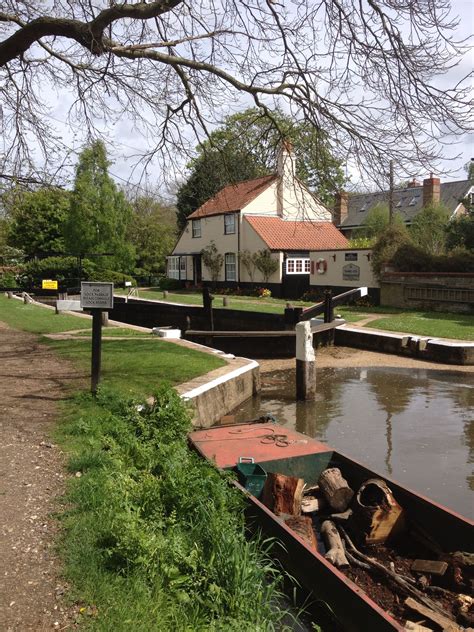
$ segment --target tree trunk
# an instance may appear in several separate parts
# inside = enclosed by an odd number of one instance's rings
[[[353,497],[354,493],[352,489],[351,489],[338,468],[330,468],[323,471],[320,476],[319,484],[331,508],[337,512],[344,512],[348,507]]]
[[[281,474],[272,473],[268,473],[262,496],[262,502],[277,515],[284,514],[288,514],[292,516],[299,516],[301,513],[302,497],[304,484],[304,480],[299,478],[286,476]]]

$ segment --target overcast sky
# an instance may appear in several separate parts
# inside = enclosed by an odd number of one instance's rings
[[[107,131],[106,142],[112,164],[110,171],[121,185],[127,182],[138,183],[142,186],[158,187],[163,191],[163,181],[160,164],[156,161],[150,165],[145,175],[141,167],[132,170],[136,160],[133,156],[143,150],[147,143],[146,139],[140,136],[127,119],[122,118],[119,123]],[[72,96],[65,93],[58,94],[51,93],[42,95],[51,103],[51,116],[54,126],[62,136],[65,147],[71,150],[70,163],[74,164],[84,141],[79,130],[75,131],[66,122],[68,110],[72,102]],[[442,140],[447,144],[443,155],[452,160],[445,160],[440,166],[442,180],[465,179],[464,165],[474,154],[474,135],[466,135],[452,144],[454,139],[446,137]],[[474,29],[474,2],[470,0],[452,0],[453,12],[461,17],[458,35],[459,39],[472,36]],[[464,58],[463,62],[438,81],[440,87],[451,86],[473,69],[474,53],[471,47],[471,53]],[[357,172],[348,167],[347,171],[354,185],[359,185]],[[414,174],[420,179],[429,175],[424,173]],[[169,179],[174,180],[174,174]],[[243,101],[242,108],[246,106]]]

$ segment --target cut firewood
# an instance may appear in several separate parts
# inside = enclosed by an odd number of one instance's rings
[[[354,491],[349,486],[347,481],[343,477],[339,468],[329,468],[322,472],[319,479],[319,484],[329,504],[334,511],[339,512],[344,512],[348,507],[354,495]]]
[[[425,574],[426,573],[440,576],[444,575],[448,567],[447,562],[441,561],[419,559],[415,559],[411,566],[412,571]]]
[[[429,628],[423,625],[407,620],[406,619],[405,626],[405,630],[411,632],[432,632],[432,628]]]
[[[264,488],[262,494],[262,502],[277,515],[284,514],[288,514],[294,516],[299,516],[301,512],[302,494],[305,480],[298,478],[275,473],[268,473]]]
[[[340,513],[334,513],[330,515],[331,519],[336,522],[340,522],[344,523],[348,521],[349,519],[353,514],[353,513],[352,509],[348,509],[344,512]]]
[[[310,496],[304,496],[302,500],[302,505],[301,507],[302,513],[311,513],[319,511],[326,506],[326,501],[322,498],[317,498]]]
[[[432,621],[442,628],[443,632],[461,632],[462,628],[458,626],[455,622],[443,615],[416,601],[415,599],[408,597],[404,603],[407,607],[416,612],[420,615]]]
[[[382,479],[369,479],[361,485],[356,495],[353,505],[354,519],[364,535],[365,544],[382,544],[390,537],[399,534],[405,527],[404,512],[394,497],[392,491]]]
[[[326,543],[328,549],[324,557],[338,568],[350,566],[345,553],[344,546],[337,528],[333,522],[328,519],[321,524],[321,533]]]
[[[317,541],[313,526],[312,519],[307,516],[291,516],[284,520],[288,527],[297,533],[313,550],[317,551]]]

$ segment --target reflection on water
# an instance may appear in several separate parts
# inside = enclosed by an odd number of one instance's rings
[[[393,477],[411,488],[436,500],[469,517],[474,517],[474,478],[472,466],[474,459],[474,375],[419,369],[381,368],[320,369],[317,373],[318,393],[315,402],[298,402],[294,401],[295,385],[295,371],[277,371],[262,376],[262,394],[245,403],[236,411],[239,420],[254,418],[264,413],[273,414],[280,423],[325,442],[383,474]]]

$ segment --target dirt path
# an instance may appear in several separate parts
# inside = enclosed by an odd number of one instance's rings
[[[62,606],[61,597],[65,588],[60,576],[61,568],[54,551],[57,525],[50,514],[58,509],[57,497],[64,491],[65,478],[63,453],[52,443],[51,434],[60,401],[67,397],[68,388],[82,377],[63,360],[57,358],[31,334],[10,329],[0,321],[0,481],[1,540],[0,545],[0,613],[1,629],[7,632],[27,632],[69,628],[73,613]]]

